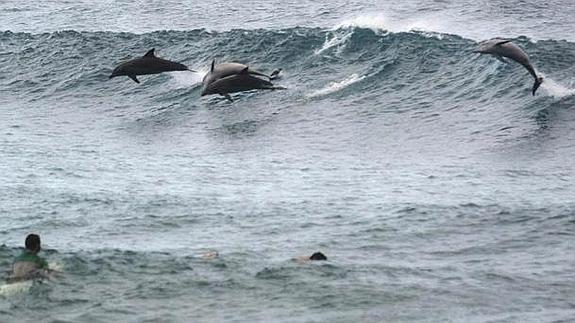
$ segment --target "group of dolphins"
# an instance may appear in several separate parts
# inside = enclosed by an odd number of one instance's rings
[[[227,98],[228,100],[233,101],[229,94],[232,93],[257,89],[264,89],[273,90],[286,88],[273,85],[270,81],[276,79],[279,75],[281,69],[274,70],[269,76],[265,74],[250,69],[246,65],[238,63],[226,63],[216,64],[213,59],[210,71],[204,76],[203,81],[202,96],[213,94],[218,94]],[[154,52],[156,50],[153,48],[143,56],[123,63],[115,68],[109,78],[120,76],[128,76],[137,83],[140,83],[136,76],[143,75],[157,74],[162,72],[183,71],[195,71],[182,64],[157,57]]]
[[[229,94],[239,92],[260,89],[274,90],[286,88],[272,85],[271,81],[278,77],[281,69],[275,70],[269,75],[252,70],[246,65],[232,62],[216,64],[214,59],[209,72],[204,77],[202,81],[203,86],[201,96],[216,94],[222,95],[229,100],[233,101]],[[156,56],[152,48],[142,57],[130,60],[121,64],[115,68],[109,78],[120,76],[127,76],[138,83],[137,75],[143,75],[156,74],[164,72],[179,71],[193,71],[183,64],[163,59]],[[532,90],[533,96],[542,82],[544,77],[538,76],[526,53],[510,40],[497,38],[482,42],[474,52],[482,54],[490,54],[507,64],[503,57],[506,57],[517,62],[525,67],[535,80]]]

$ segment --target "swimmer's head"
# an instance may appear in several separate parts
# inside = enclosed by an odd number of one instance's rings
[[[41,249],[41,242],[40,237],[36,234],[29,234],[26,238],[25,242],[25,246],[27,250],[34,252],[39,252]]]
[[[323,253],[319,252],[315,252],[308,258],[311,260],[327,260],[327,258]]]

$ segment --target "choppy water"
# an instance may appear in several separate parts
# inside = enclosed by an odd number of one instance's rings
[[[29,231],[41,233],[48,260],[66,273],[62,278],[0,295],[0,321],[178,321],[216,321],[347,322],[351,321],[502,322],[568,322],[575,319],[574,196],[575,108],[575,5],[570,1],[456,2],[353,2],[310,3],[305,1],[249,3],[160,1],[53,1],[41,5],[9,1],[0,3],[0,173],[2,177],[0,207],[0,270],[7,271]],[[120,62],[143,54],[154,46],[161,57],[180,61],[205,73],[211,60],[244,62],[262,71],[282,67],[285,75],[278,83],[289,90],[238,94],[234,103],[215,97],[200,97],[201,74],[185,72],[140,77],[140,86],[127,78],[107,80],[112,68]],[[546,78],[536,97],[530,95],[532,79],[522,67],[472,53],[479,40],[499,36],[512,37]],[[320,249],[331,259],[324,263],[297,263],[291,259]],[[219,259],[202,259],[201,253],[217,249]]]

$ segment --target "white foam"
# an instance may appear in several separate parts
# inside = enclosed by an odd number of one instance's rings
[[[207,74],[208,70],[199,70],[201,71],[193,72],[187,71],[175,72],[169,73],[169,74],[175,82],[177,88],[189,87],[202,82],[203,77]]]
[[[352,31],[348,31],[341,35],[336,34],[329,36],[331,35],[326,35],[326,39],[321,49],[315,50],[316,55],[321,53],[335,46],[338,46],[338,50],[342,50],[342,44],[343,46],[352,35],[353,33]]]
[[[29,291],[33,284],[33,280],[30,280],[26,281],[16,282],[0,285],[0,296],[9,297],[16,294],[23,293]]]
[[[445,29],[441,22],[436,19],[421,17],[413,19],[406,19],[400,20],[390,19],[382,13],[376,13],[374,14],[365,14],[346,19],[334,27],[333,30],[343,29],[353,27],[369,29],[373,30],[375,32],[387,31],[392,32],[409,32],[413,31],[428,32],[424,35],[429,36],[437,37],[436,33],[443,32]]]
[[[566,87],[549,78],[544,78],[542,85],[541,83],[541,88],[545,90],[549,95],[554,97],[557,98],[561,98],[569,96],[575,95],[575,89],[569,88]]]
[[[425,37],[442,39],[443,35],[440,32],[441,28],[435,20],[422,18],[409,20],[392,20],[387,18],[382,14],[370,14],[353,17],[345,20],[331,28],[331,33],[326,34],[326,40],[320,49],[314,50],[316,55],[337,46],[337,53],[341,52],[350,38],[353,34],[353,28],[359,28],[370,29],[376,33],[389,32],[418,32]]]
[[[333,30],[355,27],[362,28],[371,29],[375,32],[381,31],[390,30],[391,24],[386,17],[382,14],[373,14],[369,15],[362,15],[347,19],[336,25]]]
[[[307,97],[314,97],[326,95],[340,90],[348,86],[364,79],[366,76],[360,76],[357,74],[353,74],[348,77],[338,82],[332,82],[325,87],[311,93]]]
[[[63,272],[64,270],[64,264],[60,262],[50,262],[48,268],[52,270],[58,271],[59,272]]]

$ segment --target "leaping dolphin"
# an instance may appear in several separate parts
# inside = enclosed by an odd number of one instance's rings
[[[501,61],[507,63],[507,61],[502,57],[506,57],[517,62],[525,67],[534,78],[535,82],[532,88],[532,94],[535,95],[535,93],[543,81],[543,77],[538,76],[526,53],[519,47],[510,40],[502,39],[494,39],[482,42],[475,52],[482,54],[491,54]]]
[[[141,75],[157,74],[162,72],[181,71],[191,70],[186,65],[156,57],[154,53],[155,48],[151,48],[144,56],[124,62],[115,68],[109,78],[120,76],[128,76],[137,83],[140,83],[136,76]]]
[[[213,59],[210,71],[205,75],[202,82],[203,86],[201,96],[213,94],[218,94],[226,97],[228,100],[233,101],[229,94],[232,93],[257,89],[269,89],[267,90],[286,89],[282,87],[276,87],[269,81],[256,76],[264,77],[272,80],[278,77],[279,70],[274,71],[271,76],[252,70],[246,65],[238,63],[223,63],[216,65]]]

